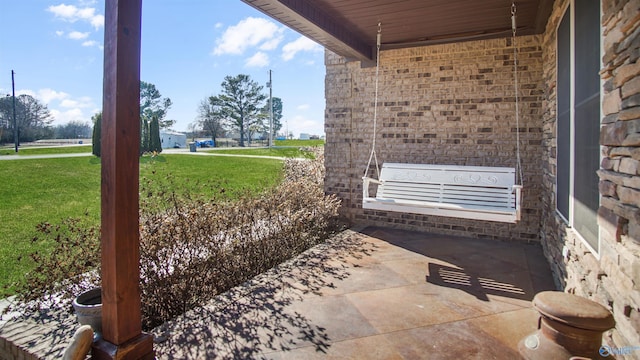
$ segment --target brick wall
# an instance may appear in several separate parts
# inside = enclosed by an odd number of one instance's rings
[[[600,228],[600,251],[599,258],[593,255],[576,235],[555,212],[555,159],[556,55],[555,50],[557,26],[567,5],[567,0],[560,0],[555,3],[543,40],[545,92],[543,130],[543,147],[545,162],[543,170],[543,222],[541,236],[545,252],[559,284],[567,291],[592,299],[608,307],[613,313],[617,324],[612,336],[613,343],[619,346],[640,346],[640,209],[640,177],[638,172],[640,157],[640,66],[637,61],[640,51],[640,29],[640,0],[622,1],[602,0],[603,52],[603,62],[601,74],[603,82],[602,124],[600,141],[603,156],[599,173],[601,201],[598,217]],[[640,352],[633,352],[631,358],[640,357]]]
[[[376,152],[380,163],[396,162],[516,167],[516,134],[513,53],[510,38],[501,39],[448,44],[398,50],[383,51],[380,58],[379,99],[376,141]],[[542,111],[543,97],[541,36],[524,36],[516,39],[519,55],[521,152],[524,172],[523,220],[516,225],[502,223],[364,210],[361,206],[362,196],[362,178],[370,154],[373,137],[375,67],[361,68],[360,62],[349,62],[330,52],[326,53],[326,164],[327,171],[326,190],[339,196],[343,201],[343,215],[354,223],[392,226],[473,237],[538,241],[540,232],[542,175]],[[368,174],[375,174],[374,168]]]

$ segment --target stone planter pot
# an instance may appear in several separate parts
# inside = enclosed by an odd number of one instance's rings
[[[101,315],[102,311],[101,292],[101,288],[95,288],[81,294],[73,300],[72,304],[77,316],[78,322],[82,325],[90,325],[94,332],[94,339],[98,339],[100,337],[102,330],[102,319]]]

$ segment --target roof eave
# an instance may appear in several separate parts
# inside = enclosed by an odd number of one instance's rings
[[[338,22],[320,9],[314,6],[312,2],[291,0],[242,0],[242,1],[269,16],[297,31],[303,35],[319,43],[330,50],[347,58],[364,61],[370,61],[374,59],[374,52],[371,46],[363,39],[359,37],[342,24]]]

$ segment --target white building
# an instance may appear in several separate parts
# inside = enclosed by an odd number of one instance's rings
[[[187,144],[187,139],[186,134],[178,132],[170,131],[160,131],[160,135],[162,147],[163,149],[170,148],[186,148]]]

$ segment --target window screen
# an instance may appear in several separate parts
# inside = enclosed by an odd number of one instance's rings
[[[600,163],[599,135],[600,131],[600,31],[599,21],[600,15],[600,6],[599,1],[589,0],[582,0],[575,3],[575,71],[574,130],[575,157],[574,162],[574,213],[573,226],[594,249],[598,249],[598,236],[597,213],[599,202],[598,178],[597,173]]]
[[[571,51],[570,32],[570,9],[567,9],[562,19],[557,31],[557,138],[556,152],[557,150],[556,177],[557,185],[556,198],[557,210],[563,215],[565,219],[569,220],[570,177],[571,131],[570,133],[571,115],[571,70],[570,55]]]

